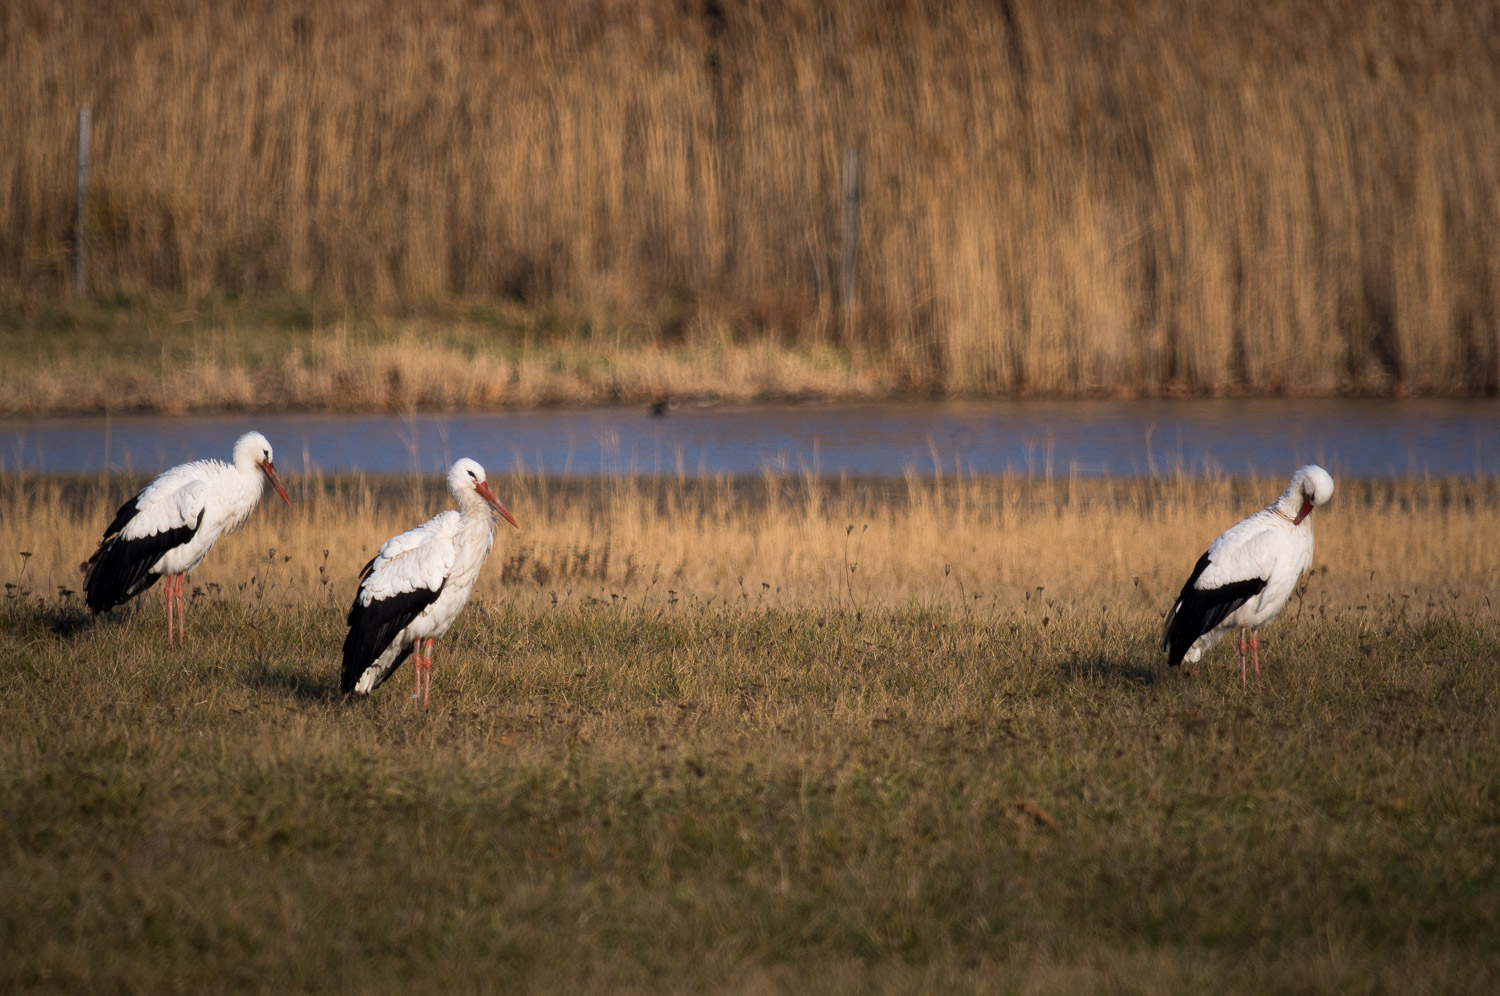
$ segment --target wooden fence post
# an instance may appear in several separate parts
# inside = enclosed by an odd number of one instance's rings
[[[77,199],[74,248],[74,271],[75,293],[80,296],[87,294],[87,275],[86,236],[87,202],[90,163],[91,105],[85,104],[79,109],[78,122]]]

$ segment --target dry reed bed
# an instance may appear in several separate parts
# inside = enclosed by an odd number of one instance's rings
[[[538,474],[495,474],[497,491],[523,523],[519,533],[505,526],[474,598],[542,614],[555,605],[613,604],[671,612],[726,603],[776,609],[840,608],[864,613],[933,605],[1000,618],[1035,611],[1110,612],[1149,628],[1162,615],[1200,552],[1224,527],[1278,495],[1285,482],[1269,479],[1036,480],[1023,478],[909,479],[903,484],[820,481],[816,478],[552,480]],[[1330,507],[1318,512],[1316,569],[1304,587],[1307,610],[1409,619],[1460,612],[1495,619],[1500,565],[1490,538],[1500,522],[1500,488],[1489,480],[1345,481]],[[276,604],[348,604],[357,571],[384,539],[452,504],[436,481],[288,476],[294,507],[266,502],[242,532],[222,542],[191,580],[205,591],[245,589]],[[4,577],[42,593],[78,587],[78,570],[131,481],[7,475],[0,479],[0,524],[11,541]]]
[[[394,308],[458,299],[507,301],[583,314],[594,328],[623,327],[637,340],[696,345],[726,336],[831,343],[871,363],[885,386],[984,393],[1493,392],[1500,388],[1500,133],[1498,5],[1292,0],[1219,9],[1179,0],[1104,7],[1079,4],[777,4],[404,4],[356,0],[306,7],[18,0],[0,12],[0,148],[0,287],[24,309],[65,285],[71,237],[74,115],[82,102],[94,104],[96,175],[87,214],[95,288],[132,294],[303,293]],[[846,147],[860,149],[862,205],[858,302],[842,301],[842,159]]]

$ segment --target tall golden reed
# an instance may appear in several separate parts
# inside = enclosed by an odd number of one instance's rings
[[[88,212],[95,288],[110,293],[294,292],[396,308],[483,298],[570,309],[659,341],[715,342],[725,335],[839,343],[911,388],[988,393],[1497,392],[1500,379],[1500,4],[1292,0],[1230,5],[1174,0],[1105,4],[960,1],[949,3],[542,2],[339,0],[316,4],[10,0],[0,21],[0,292],[14,300],[66,287],[72,225],[74,117],[81,103],[94,105],[96,170]],[[842,301],[842,161],[847,146],[862,153],[861,265],[857,306]]]

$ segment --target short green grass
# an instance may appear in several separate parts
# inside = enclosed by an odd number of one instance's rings
[[[702,602],[535,605],[480,597],[438,648],[429,709],[410,702],[407,667],[367,702],[345,703],[335,694],[342,620],[332,607],[214,593],[195,600],[186,649],[167,649],[155,591],[124,612],[89,621],[70,597],[15,589],[0,604],[9,667],[0,714],[0,988],[160,992],[217,989],[629,991],[1475,991],[1500,985],[1500,631],[1492,619],[1433,608],[1419,617],[1291,611],[1264,635],[1264,689],[1242,692],[1233,649],[1221,647],[1189,673],[1165,671],[1155,646],[1157,618],[1096,604],[985,614],[915,599],[865,612]]]

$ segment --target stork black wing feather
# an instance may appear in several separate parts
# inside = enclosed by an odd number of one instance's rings
[[[365,606],[357,594],[348,616],[349,631],[343,645],[341,691],[346,694],[352,691],[362,675],[386,652],[397,635],[438,598],[442,589],[441,585],[437,590],[422,588],[374,600]],[[400,648],[398,655],[376,682],[376,687],[393,673],[410,652],[410,645]]]
[[[1252,578],[1234,582],[1214,588],[1200,589],[1195,585],[1211,561],[1207,552],[1199,560],[1168,616],[1163,634],[1162,647],[1168,654],[1169,666],[1178,666],[1194,642],[1217,626],[1234,611],[1259,594],[1268,582],[1263,578]]]
[[[95,613],[103,612],[131,598],[152,586],[159,577],[149,570],[165,553],[190,541],[202,524],[204,515],[202,510],[193,523],[135,539],[124,539],[119,535],[136,511],[133,498],[118,511],[99,546],[88,562],[83,586],[87,605]]]
[[[137,504],[145,490],[138,492],[124,503],[118,510],[110,525],[104,530],[103,539],[107,540],[120,532],[139,511]]]

